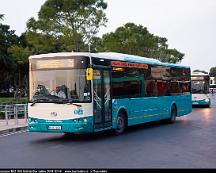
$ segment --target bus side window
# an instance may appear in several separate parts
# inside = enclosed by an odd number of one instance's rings
[[[175,96],[179,95],[181,93],[181,89],[179,85],[179,82],[175,81],[171,82],[170,83],[170,95]]]
[[[163,96],[167,95],[169,90],[168,86],[168,82],[164,81],[157,81],[157,96]]]
[[[136,80],[132,81],[120,81],[121,79],[120,80],[119,78],[119,82],[113,82],[112,86],[113,96],[115,98],[123,98],[127,97],[132,98],[140,97],[141,95],[141,81]]]
[[[155,81],[153,80],[147,80],[146,83],[146,95],[147,97],[151,97],[155,96]]]

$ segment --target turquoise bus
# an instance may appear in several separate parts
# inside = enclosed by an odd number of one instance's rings
[[[174,122],[177,117],[189,114],[192,110],[190,73],[190,67],[180,65],[164,63],[154,59],[118,53],[55,53],[29,56],[29,82],[30,98],[28,106],[29,117],[28,124],[28,129],[30,132],[65,133],[92,133],[112,129],[118,134],[122,134],[128,126],[167,119],[170,122]]]

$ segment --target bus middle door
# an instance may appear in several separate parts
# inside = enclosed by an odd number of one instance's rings
[[[94,128],[97,132],[98,129],[102,129],[111,127],[112,125],[112,119],[111,110],[112,103],[111,105],[110,86],[110,71],[106,69],[105,69],[98,68],[94,69],[93,90],[93,103],[94,123]]]

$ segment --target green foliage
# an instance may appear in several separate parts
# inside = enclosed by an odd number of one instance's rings
[[[28,47],[24,48],[21,46],[16,45],[12,45],[8,50],[8,51],[17,63],[17,64],[21,65],[29,63],[28,62],[28,58],[30,55],[31,54],[29,49]]]
[[[49,35],[44,35],[39,33],[31,32],[27,32],[26,35],[26,39],[32,52],[32,54],[40,54],[52,52],[56,52],[59,51],[57,47],[58,47],[57,40],[56,38]]]
[[[16,63],[15,62],[8,52],[8,48],[13,45],[18,43],[18,37],[15,35],[13,30],[10,30],[10,27],[7,25],[5,25],[0,22],[0,74],[1,72],[0,79],[0,92],[3,88],[5,90],[12,86],[13,84],[14,72],[13,72],[16,67]],[[0,14],[0,21],[3,20],[4,15]]]
[[[18,91],[18,90],[23,88],[27,88],[27,84],[28,64],[28,57],[31,53],[29,50],[28,46],[25,39],[25,34],[20,37],[19,37],[15,35],[13,30],[10,30],[10,28],[8,25],[4,25],[0,22],[0,74],[1,72],[0,79],[0,93],[3,89],[4,92],[8,92],[11,87]],[[4,15],[0,15],[0,19],[2,20]]]
[[[28,99],[27,97],[23,97],[18,100],[14,99],[16,98],[11,98],[10,97],[6,98],[0,98],[0,103],[25,103],[29,100]]]
[[[95,47],[99,51],[109,51],[137,55],[152,58],[158,59],[163,62],[177,63],[183,59],[184,54],[180,52],[175,49],[168,49],[167,39],[162,37],[155,36],[148,31],[147,28],[140,25],[136,25],[133,23],[128,23],[123,26],[117,28],[115,32],[104,34],[101,40],[97,40],[97,44],[98,42],[100,44]]]
[[[7,50],[11,45],[19,43],[18,42],[18,37],[15,35],[13,30],[10,30],[10,27],[7,25],[3,25],[1,22],[0,24],[0,72],[2,72],[10,69],[13,62],[7,51]],[[4,15],[1,15],[1,19],[3,16]]]
[[[16,64],[16,68],[12,71],[14,71],[14,83],[15,93],[17,93],[22,90],[22,94],[27,94],[28,86],[28,80],[27,82],[28,76],[28,58],[32,53],[30,50],[28,43],[26,41],[26,35],[24,34],[22,34],[20,38],[19,36],[19,40],[18,44],[14,45],[12,45],[8,48],[8,52]]]
[[[90,38],[94,36],[98,31],[100,26],[104,26],[107,21],[107,19],[103,11],[107,8],[107,4],[102,0],[79,0],[81,1],[73,0],[47,0],[41,8],[38,16],[38,20],[31,18],[27,23],[27,29],[28,27],[27,36],[27,40],[32,47],[33,52],[36,53],[54,52],[61,51],[70,51],[74,50],[79,51],[85,48],[84,43],[90,42]]]
[[[215,77],[216,79],[216,67],[212,67],[210,70],[210,73],[209,73],[211,77]]]

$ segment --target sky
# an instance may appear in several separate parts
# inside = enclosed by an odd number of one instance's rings
[[[175,48],[186,55],[181,63],[181,64],[191,66],[192,70],[198,69],[208,71],[212,67],[216,67],[216,33],[215,35],[216,27],[216,0],[103,0],[108,3],[108,7],[105,12],[108,19],[107,27],[102,27],[97,36],[102,36],[102,34],[109,32],[114,32],[116,28],[120,27],[128,22],[132,22],[138,25],[142,25],[148,28],[149,32],[155,35],[168,38],[168,42],[169,48]],[[46,0],[0,0],[0,14],[5,14],[4,21],[3,23],[11,26],[11,29],[16,30],[16,34],[19,35],[26,30],[26,23],[31,16],[36,18],[41,6]]]

